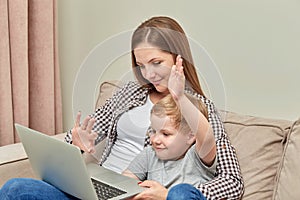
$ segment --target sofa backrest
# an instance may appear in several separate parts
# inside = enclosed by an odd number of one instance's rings
[[[300,168],[300,160],[297,159],[300,152],[300,120],[294,123],[292,121],[275,119],[268,119],[259,117],[251,116],[226,111],[221,113],[225,125],[225,129],[232,144],[236,150],[245,184],[245,190],[242,200],[255,199],[274,199],[279,200],[292,199],[296,199],[300,197],[300,191],[295,188],[300,185],[300,173],[298,172]],[[109,81],[101,83],[99,91],[99,96],[95,106],[98,107],[104,103],[107,98],[111,97],[113,92],[120,88],[120,82],[116,81]]]
[[[282,158],[276,178],[276,182],[275,187],[274,194],[273,196],[275,200],[282,200],[289,199],[287,200],[296,199],[300,199],[300,188],[299,190],[300,182],[300,161],[299,157],[300,153],[300,118],[294,122],[288,134],[287,139]]]
[[[229,137],[232,144],[236,150],[244,181],[245,187],[245,191],[242,199],[272,199],[273,194],[276,182],[275,183],[275,178],[278,172],[278,169],[282,159],[283,152],[288,134],[290,131],[292,122],[284,120],[267,119],[259,117],[249,116],[244,115],[231,112],[225,112],[223,114],[225,129]]]
[[[122,82],[117,80],[113,80],[109,81],[105,81],[101,83],[99,87],[99,91],[97,100],[95,104],[95,108],[97,108],[104,104],[107,99],[110,98],[115,91],[121,88]]]

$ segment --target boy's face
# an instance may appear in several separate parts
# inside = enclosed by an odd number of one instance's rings
[[[159,117],[155,115],[153,113],[150,118],[151,122],[151,126],[154,132],[150,136],[150,141],[151,139],[152,146],[155,151],[158,158],[162,160],[177,160],[183,157],[185,153],[189,148],[194,141],[195,141],[195,137],[190,135],[189,133],[181,133],[176,129],[169,116]]]

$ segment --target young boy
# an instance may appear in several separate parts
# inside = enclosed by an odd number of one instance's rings
[[[187,183],[196,186],[213,178],[216,171],[216,165],[217,161],[216,152],[216,145],[212,129],[207,120],[207,114],[203,108],[203,103],[195,97],[184,95],[183,99],[175,101],[170,93],[154,105],[152,109],[150,118],[151,122],[151,130],[149,131],[152,147],[147,147],[133,160],[129,166],[122,174],[132,177],[141,181],[148,180],[153,180],[158,182],[167,189],[179,183]]]

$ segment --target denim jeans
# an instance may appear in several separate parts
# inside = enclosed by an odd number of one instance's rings
[[[77,200],[77,198],[65,193],[53,186],[43,181],[27,178],[14,178],[6,182],[0,190],[0,199],[3,200],[38,200],[36,199],[42,200],[40,199],[49,200],[74,200],[72,199]]]
[[[14,178],[6,182],[0,190],[0,200],[12,200],[10,199],[18,200],[42,200],[40,199],[49,200],[78,200],[77,198],[65,193],[53,186],[43,181],[27,178]],[[191,185],[187,184],[178,184],[170,189],[168,193],[167,200],[207,200],[200,191]]]
[[[170,189],[167,196],[167,200],[206,200],[206,199],[200,191],[196,188],[189,184],[182,183],[174,186]]]

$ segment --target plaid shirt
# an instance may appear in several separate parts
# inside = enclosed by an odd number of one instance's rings
[[[208,111],[208,119],[213,129],[216,141],[217,151],[217,171],[214,179],[204,184],[199,184],[198,188],[208,200],[211,199],[238,199],[242,196],[244,185],[234,147],[231,145],[226,133],[222,122],[213,103],[208,99],[198,94],[193,93],[189,91],[185,91],[195,96],[203,101],[207,107]],[[92,115],[96,120],[93,130],[97,132],[99,136],[96,140],[96,144],[98,143],[106,137],[108,137],[105,149],[99,163],[101,166],[108,156],[117,137],[117,124],[118,120],[123,113],[135,107],[145,105],[148,93],[148,89],[142,87],[138,84],[134,82],[128,82],[110,98],[106,102],[106,103],[95,111]],[[65,138],[66,142],[71,143],[72,139],[71,130],[69,130]],[[145,146],[150,145],[150,139],[146,134],[145,139]]]

